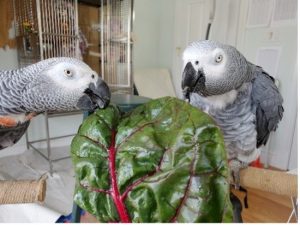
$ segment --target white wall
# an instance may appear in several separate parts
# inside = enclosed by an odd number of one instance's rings
[[[240,5],[241,0],[216,0],[215,14],[213,22],[210,33],[209,39],[222,42],[233,46],[236,46],[237,42],[237,37],[239,17]]]
[[[16,49],[11,49],[7,48],[6,50],[2,48],[0,48],[0,70],[5,70],[18,68],[18,64],[17,51]]]
[[[159,67],[166,68],[170,71],[171,71],[172,65],[173,50],[174,42],[174,19],[175,1],[173,0],[157,0],[159,1],[160,9],[160,29],[159,36],[158,57],[158,63]]]
[[[296,118],[295,129],[293,139],[292,148],[291,153],[289,157],[288,169],[291,170],[298,168],[298,117]]]
[[[155,0],[154,1],[144,0],[139,0],[134,2],[134,13],[135,13],[133,25],[134,41],[133,62],[135,68],[156,67],[158,64],[158,56],[159,34],[159,22],[160,24],[159,4],[154,4]]]
[[[134,2],[134,7],[135,17],[133,25],[134,41],[133,59],[134,65],[134,69],[155,68],[163,67],[171,70],[172,64],[173,33],[174,9],[175,5],[173,0],[138,0]]]

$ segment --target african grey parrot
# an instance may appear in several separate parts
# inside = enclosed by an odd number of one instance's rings
[[[81,61],[74,58],[59,57],[61,58],[51,58],[23,68],[15,70],[4,71],[0,71],[0,150],[16,143],[22,136],[25,132],[30,122],[31,118],[40,113],[47,111],[67,111],[79,109],[84,110],[92,110],[98,107],[103,108],[108,105],[110,98],[110,92],[106,83],[87,65]]]
[[[185,50],[183,54],[184,68],[182,82],[182,86],[184,98],[189,99],[190,103],[206,112],[212,116],[223,132],[229,161],[229,165],[237,186],[239,183],[239,170],[247,166],[259,157],[260,153],[259,147],[267,143],[270,133],[276,129],[279,122],[282,118],[284,110],[282,106],[283,100],[274,82],[274,78],[269,75],[260,67],[248,62],[242,54],[235,48],[231,46],[212,41],[206,40],[191,43]]]

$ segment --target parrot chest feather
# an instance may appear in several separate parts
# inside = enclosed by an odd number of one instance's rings
[[[227,103],[224,108],[220,107],[221,104],[210,103],[208,104],[206,99],[198,95],[193,94],[191,100],[191,104],[207,112],[211,116],[212,116],[223,132],[225,144],[227,148],[228,156],[229,159],[233,158],[237,158],[246,163],[250,162],[256,159],[257,154],[256,143],[256,136],[257,134],[255,124],[255,116],[251,109],[251,101],[249,93],[251,93],[251,86],[248,82],[247,88],[244,89],[233,94],[231,100],[234,99],[232,104]]]

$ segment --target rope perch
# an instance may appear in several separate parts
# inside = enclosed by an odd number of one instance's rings
[[[240,184],[245,187],[252,188],[280,195],[295,197],[298,196],[297,189],[297,175],[289,174],[285,172],[251,167],[249,167],[240,171]],[[5,181],[0,181],[0,204],[14,204],[27,203],[42,202],[45,200],[46,188],[46,180],[48,176],[44,175],[38,180]]]
[[[47,177],[48,176],[44,175],[38,180],[32,180],[10,181],[0,181],[0,205],[3,204],[12,204],[29,203],[42,202],[45,200],[46,188],[46,181]]]
[[[297,175],[289,174],[285,172],[259,168],[251,167],[246,168],[240,171],[240,185],[245,187],[257,189],[268,192],[280,195],[295,197],[298,195],[297,190]]]

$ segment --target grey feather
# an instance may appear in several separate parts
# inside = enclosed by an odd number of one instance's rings
[[[255,116],[252,112],[252,106],[250,96],[252,89],[251,83],[249,83],[242,87],[236,99],[233,103],[228,105],[223,109],[218,109],[211,107],[208,110],[208,114],[212,116],[220,127],[223,132],[225,144],[226,145],[229,159],[234,158],[239,158],[246,157],[256,151],[256,137]],[[207,104],[203,97],[195,93],[191,94],[191,104],[203,110],[207,110]]]
[[[1,127],[0,125],[0,150],[1,150],[7,147],[11,146],[17,142],[23,136],[27,129],[30,123],[30,121],[27,121],[27,122],[17,125],[19,126],[7,128],[8,127]]]
[[[270,132],[275,131],[277,127],[279,122],[282,118],[284,110],[282,104],[283,104],[283,100],[274,82],[274,79],[259,67],[256,67],[254,71],[255,71],[256,75],[256,79],[254,79],[252,83],[253,87],[253,90],[251,94],[252,102],[252,110],[256,117],[257,142],[257,147],[259,147],[266,144],[269,138]]]

